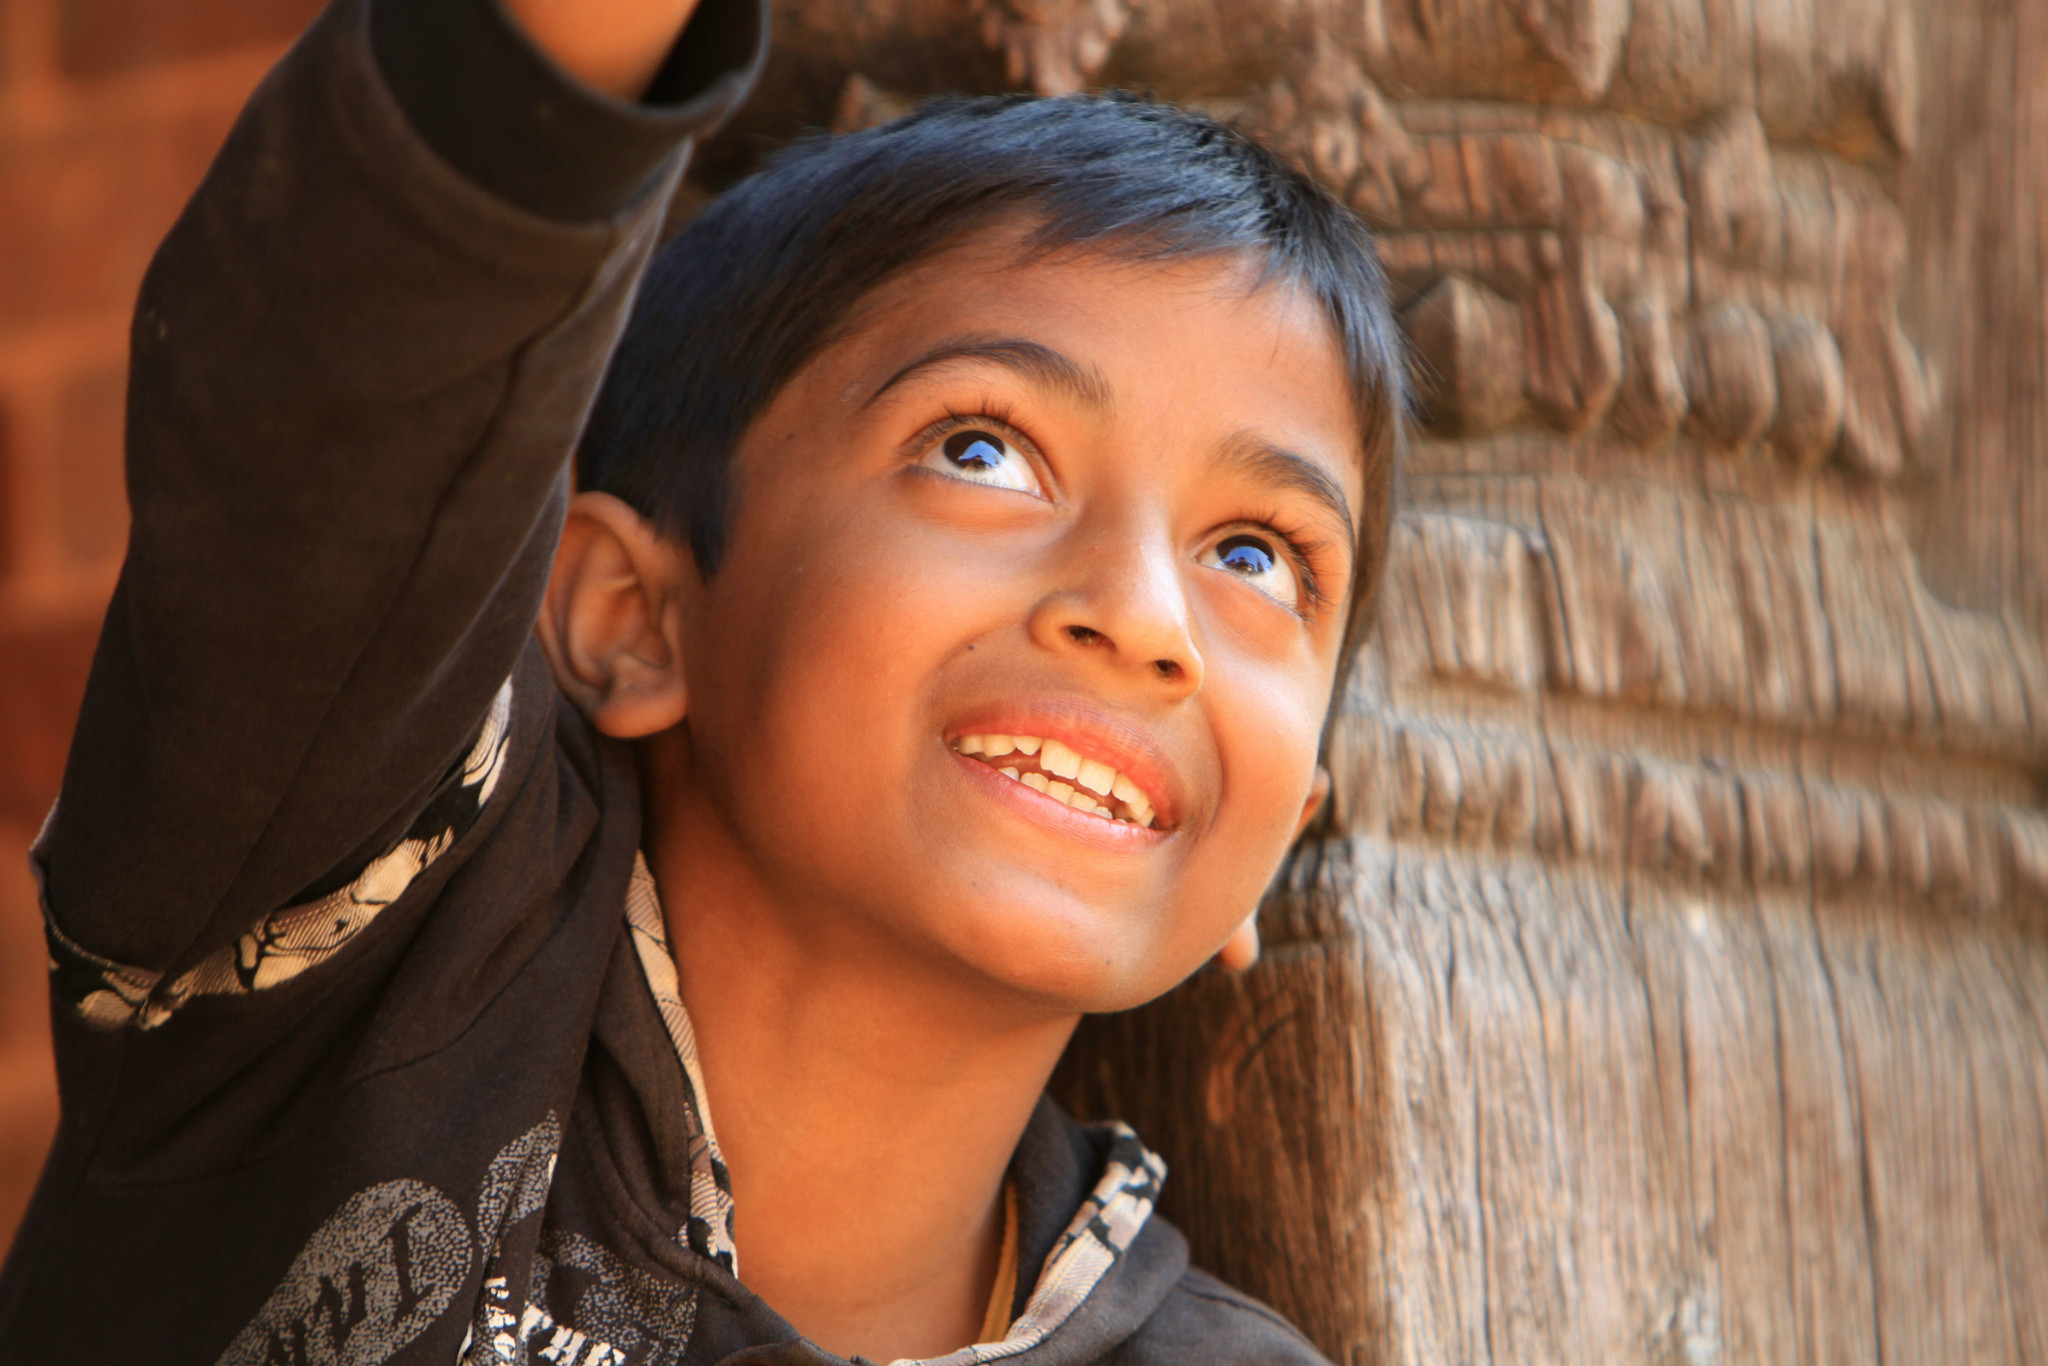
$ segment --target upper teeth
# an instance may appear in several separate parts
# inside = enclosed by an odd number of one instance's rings
[[[1014,753],[1037,757],[1039,772],[1021,773],[1017,767],[1002,765],[998,771],[1078,810],[1151,827],[1156,811],[1142,788],[1106,763],[1082,756],[1059,740],[999,733],[962,735],[955,747],[959,753],[995,759]],[[1114,806],[1097,798],[1113,798]]]

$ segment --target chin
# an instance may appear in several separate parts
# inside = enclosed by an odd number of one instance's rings
[[[1134,1008],[1162,995],[1206,962],[1209,956],[1164,943],[1161,936],[1133,924],[1138,918],[1109,909],[1066,903],[1062,905],[1018,907],[1004,914],[980,916],[981,924],[956,945],[956,953],[986,978],[1047,1007],[1086,1014],[1114,1012]]]

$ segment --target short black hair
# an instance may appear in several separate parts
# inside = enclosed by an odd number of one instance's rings
[[[877,128],[799,140],[713,202],[654,259],[579,444],[580,485],[616,494],[673,539],[686,540],[701,575],[715,574],[726,546],[733,500],[730,460],[746,429],[798,370],[834,338],[855,306],[887,279],[978,231],[1012,219],[1030,224],[1026,250],[1088,249],[1157,260],[1241,254],[1259,263],[1259,279],[1306,289],[1321,304],[1339,338],[1358,421],[1365,488],[1352,605],[1353,633],[1369,607],[1388,542],[1394,454],[1407,404],[1407,368],[1380,264],[1364,224],[1313,180],[1233,129],[1196,112],[1122,93],[1092,96],[943,97]]]

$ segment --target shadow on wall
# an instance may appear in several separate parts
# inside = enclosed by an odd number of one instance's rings
[[[24,854],[54,796],[101,612],[114,579],[127,526],[121,479],[121,428],[128,316],[146,262],[207,165],[250,88],[318,9],[317,0],[7,0],[0,8],[0,1250],[10,1244],[57,1123],[39,914]]]

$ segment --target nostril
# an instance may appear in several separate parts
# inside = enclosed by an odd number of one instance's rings
[[[1101,642],[1103,638],[1100,632],[1082,625],[1069,625],[1066,630],[1072,640],[1079,644],[1086,645],[1091,645]]]
[[[1153,662],[1155,668],[1162,678],[1170,681],[1178,679],[1182,673],[1182,668],[1177,662],[1169,659],[1160,659]]]

